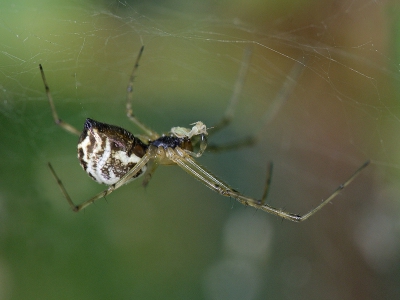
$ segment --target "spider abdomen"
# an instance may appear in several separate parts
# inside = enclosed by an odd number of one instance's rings
[[[98,122],[88,118],[85,122],[83,131],[80,137],[78,145],[78,158],[82,167],[92,179],[102,184],[111,185],[119,181],[130,169],[134,167],[144,154],[146,152],[147,146],[129,132],[124,129],[119,127]],[[146,170],[146,165],[132,178],[134,179],[141,175]]]

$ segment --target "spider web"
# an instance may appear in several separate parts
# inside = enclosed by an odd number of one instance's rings
[[[149,299],[156,295],[190,297],[257,299],[276,294],[283,298],[318,298],[335,289],[332,298],[352,299],[380,293],[381,287],[365,289],[365,294],[353,294],[361,283],[350,279],[348,285],[339,279],[333,281],[328,272],[342,272],[329,261],[334,257],[349,268],[344,271],[363,277],[366,268],[371,278],[390,280],[385,295],[398,296],[397,278],[399,257],[398,186],[400,141],[397,137],[400,130],[399,93],[399,5],[394,1],[304,1],[201,2],[181,1],[153,2],[139,5],[133,2],[111,1],[99,3],[67,1],[2,2],[0,14],[0,56],[1,170],[0,192],[4,255],[0,257],[0,274],[9,284],[0,284],[0,297],[8,299],[26,296],[18,287],[24,278],[28,287],[37,285],[35,278],[25,277],[18,262],[22,256],[28,262],[27,270],[36,270],[38,264],[48,264],[60,256],[64,257],[37,279],[47,281],[55,273],[52,286],[62,288],[69,284],[67,273],[56,273],[78,252],[78,262],[93,268],[107,253],[121,253],[122,263],[116,257],[98,269],[98,274],[117,272],[116,278],[128,278],[125,283],[112,283],[109,292],[121,296],[130,284],[141,287],[125,292],[131,297]],[[209,140],[216,144],[225,144],[260,131],[262,136],[257,146],[211,155],[198,160],[220,178],[247,195],[258,198],[262,192],[267,162],[274,161],[274,175],[268,203],[295,212],[305,212],[330,193],[366,160],[371,159],[373,164],[327,208],[298,234],[296,227],[250,210],[210,192],[177,169],[159,168],[146,191],[136,182],[108,197],[110,205],[99,204],[76,221],[71,214],[46,166],[51,160],[75,202],[83,201],[103,189],[88,179],[76,161],[76,138],[67,134],[53,124],[38,67],[42,63],[60,117],[80,129],[86,117],[127,128],[133,133],[140,132],[125,117],[126,86],[136,55],[143,44],[145,48],[134,86],[134,110],[140,120],[159,132],[201,121],[210,126],[218,122],[229,102],[245,50],[251,49],[252,57],[232,126]],[[89,286],[90,296],[107,294],[100,286],[109,284],[110,278],[79,273],[69,280]],[[70,228],[72,223],[93,228],[75,237]],[[292,82],[292,90],[282,101],[275,100],[287,82]],[[340,255],[353,246],[350,253],[363,261],[351,263]],[[301,75],[287,78],[298,64],[303,64]],[[240,243],[244,238],[259,251],[250,251]],[[130,267],[139,269],[145,276],[132,278]],[[175,287],[180,279],[187,286],[168,291],[168,284]],[[295,252],[287,241],[303,245]],[[160,283],[160,291],[153,291],[150,282]],[[142,256],[147,265],[127,257]],[[203,262],[194,261],[193,254],[206,257]],[[241,233],[243,221],[253,225]],[[273,117],[264,122],[265,116],[275,108]],[[44,298],[39,290],[29,298]],[[39,255],[42,243],[50,249]],[[185,267],[177,269],[176,256]],[[21,248],[17,247],[20,240],[29,242]],[[151,259],[164,252],[164,259]],[[78,286],[76,292],[88,298]],[[279,270],[279,276],[273,276],[273,269]]]

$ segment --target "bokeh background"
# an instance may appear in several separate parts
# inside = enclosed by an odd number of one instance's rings
[[[400,9],[398,1],[311,1],[145,1],[18,1],[1,1],[0,11],[0,299],[182,299],[394,299],[400,297],[400,213],[399,204],[400,138],[399,72],[400,54]],[[76,158],[76,138],[54,125],[38,68],[39,62],[43,65],[60,117],[80,129],[87,117],[126,128],[134,133],[139,131],[125,116],[125,101],[128,78],[138,51],[143,44],[145,48],[134,87],[134,113],[153,129],[162,132],[200,120],[211,126],[219,120],[229,101],[245,49],[251,47],[253,54],[233,125],[214,137],[210,142],[224,144],[261,131],[261,139],[256,146],[216,154],[206,153],[199,161],[220,178],[248,196],[261,197],[268,161],[274,161],[274,172],[268,203],[296,213],[305,213],[326,197],[368,158],[372,164],[328,206],[304,223],[295,224],[241,205],[208,189],[176,167],[159,168],[147,188],[143,189],[139,179],[78,214],[71,212],[46,164],[51,161],[74,201],[82,202],[105,188],[92,181],[81,169]],[[285,82],[294,82],[286,101],[267,125],[263,121]],[[297,61],[306,62],[301,77],[287,78]]]

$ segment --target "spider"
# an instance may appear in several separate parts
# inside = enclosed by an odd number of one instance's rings
[[[271,206],[265,203],[272,176],[272,166],[270,162],[263,196],[260,200],[243,195],[199,165],[194,159],[202,155],[207,146],[208,128],[200,121],[193,123],[192,128],[172,127],[169,133],[160,135],[139,121],[132,111],[133,84],[144,47],[142,46],[137,57],[128,83],[126,108],[128,118],[146,133],[136,137],[128,131],[120,127],[99,122],[89,118],[85,121],[82,133],[71,125],[61,120],[58,116],[42,66],[39,66],[46,93],[55,123],[70,133],[80,136],[78,144],[78,158],[82,167],[92,179],[101,184],[105,184],[109,187],[78,206],[73,202],[50,163],[48,165],[63,194],[74,212],[78,212],[85,208],[99,199],[107,196],[117,189],[143,175],[143,186],[147,185],[158,165],[177,165],[190,175],[197,179],[209,188],[221,195],[235,199],[244,205],[252,207],[291,221],[299,222],[308,219],[339,194],[344,188],[350,184],[369,163],[368,160],[352,174],[350,178],[338,187],[334,192],[317,206],[303,215],[294,214]],[[213,128],[214,132],[224,127],[230,123],[233,116],[233,112],[247,69],[250,55],[248,50],[245,54],[231,101],[224,116],[218,124]],[[253,140],[251,139],[242,144],[250,144]]]

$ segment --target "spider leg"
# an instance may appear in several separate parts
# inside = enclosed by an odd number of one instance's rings
[[[68,123],[67,123],[60,119],[58,115],[51,95],[49,86],[48,86],[43,69],[43,68],[41,64],[39,64],[39,66],[42,78],[45,88],[49,103],[52,111],[52,115],[55,123],[59,126],[63,128],[65,130],[73,134],[80,136],[81,132],[78,130],[73,126]]]
[[[137,57],[136,61],[131,74],[130,77],[127,89],[127,101],[126,106],[127,114],[128,118],[140,128],[153,140],[158,138],[159,136],[157,133],[149,128],[140,121],[138,119],[133,113],[132,107],[133,91],[133,87],[134,79],[136,76],[136,72],[139,66],[139,62],[143,52],[144,48],[144,46],[142,46]]]
[[[252,55],[252,51],[251,47],[247,47],[243,55],[241,66],[235,83],[233,93],[230,100],[227,108],[222,118],[217,124],[210,128],[210,133],[216,133],[230,124],[233,118],[240,95],[243,88],[246,77],[248,71],[250,60]]]
[[[273,167],[273,163],[271,161],[268,165],[268,170],[267,174],[266,181],[263,194],[261,200],[262,204],[265,204],[265,202],[268,196],[269,188],[271,184],[272,178]]]
[[[307,65],[307,60],[299,58],[291,69],[289,73],[286,77],[286,79],[274,99],[271,106],[264,115],[261,122],[262,126],[260,126],[258,130],[257,135],[259,135],[264,126],[272,121],[275,117],[282,107],[288,100],[293,93],[293,91],[297,84],[299,78],[302,74]]]
[[[258,141],[258,137],[256,136],[248,136],[232,142],[219,145],[213,144],[209,144],[207,148],[208,152],[212,152],[215,153],[227,151],[241,149],[239,148],[249,147],[255,145]]]
[[[134,176],[145,166],[152,157],[152,153],[146,153],[136,165],[131,169],[117,182],[115,184],[111,185],[105,190],[99,193],[93,197],[86,201],[78,205],[74,204],[71,198],[67,192],[63,184],[55,172],[51,164],[49,162],[48,165],[49,167],[67,201],[71,207],[73,211],[78,212],[85,208],[99,199],[105,197],[126,183],[128,183],[132,178]]]
[[[146,172],[145,172],[143,181],[142,182],[142,186],[145,187],[146,187],[151,179],[153,174],[157,168],[159,164],[154,160],[150,160],[148,163]]]
[[[213,190],[224,196],[235,198],[238,201],[244,205],[256,208],[285,219],[297,222],[304,221],[317,212],[334,198],[359,175],[362,170],[367,167],[370,161],[366,162],[353,173],[351,177],[337,188],[331,195],[310,211],[303,215],[300,215],[284,211],[283,209],[276,208],[264,203],[264,199],[258,200],[244,195],[233,189],[200,166],[190,157],[183,152],[182,149],[177,148],[173,149],[168,149],[167,155],[185,171],[189,174],[194,177]],[[264,191],[263,197],[267,197],[268,188],[266,187]],[[267,185],[268,187],[271,179],[267,179]],[[272,170],[270,166],[270,168],[270,173]]]
[[[293,91],[296,85],[298,79],[302,73],[306,65],[304,61],[297,60],[297,61],[287,76],[285,81],[279,90],[276,96],[266,114],[262,118],[260,127],[254,131],[252,135],[248,136],[236,141],[222,145],[208,145],[208,151],[213,152],[217,152],[231,150],[251,146],[257,143],[261,136],[262,131],[265,126],[274,119],[275,116],[289,98]],[[233,106],[231,102],[226,112],[230,111],[231,118],[229,120],[224,126],[228,125],[231,121],[233,117],[233,112],[236,105],[237,99]],[[217,126],[220,126],[226,118],[227,112]],[[213,127],[210,130],[210,135],[216,132]],[[240,77],[239,75],[238,81]]]

